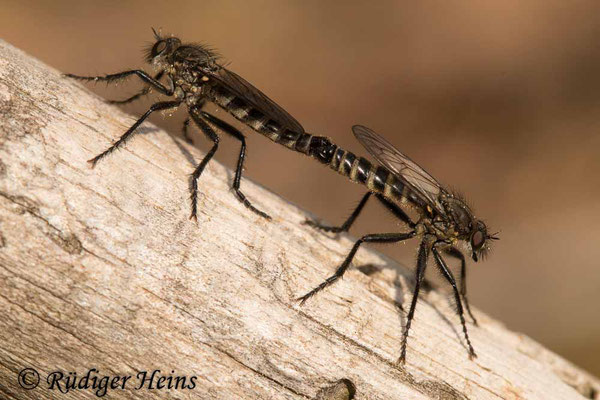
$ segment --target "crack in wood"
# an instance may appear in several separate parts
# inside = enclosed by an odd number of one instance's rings
[[[112,179],[90,179],[84,157],[116,137],[129,118],[42,64],[0,40],[0,164],[0,200],[9,207],[0,207],[0,270],[7,279],[0,280],[0,299],[14,314],[2,320],[4,351],[0,351],[0,364],[16,365],[34,354],[47,366],[53,363],[43,354],[64,351],[64,358],[80,365],[88,361],[82,354],[101,354],[93,362],[108,370],[107,361],[126,366],[163,363],[202,371],[205,385],[195,395],[210,399],[222,398],[222,392],[237,398],[314,398],[346,378],[356,388],[355,399],[445,398],[450,399],[508,397],[577,399],[581,397],[565,381],[587,396],[598,396],[599,381],[550,352],[520,352],[520,347],[534,348],[533,342],[523,341],[487,316],[485,330],[475,331],[481,360],[470,362],[449,330],[437,328],[445,316],[421,305],[419,337],[411,345],[408,366],[400,368],[375,346],[394,350],[397,328],[388,321],[398,319],[398,290],[408,293],[404,274],[397,285],[370,265],[383,259],[394,269],[395,263],[365,247],[360,257],[367,261],[356,276],[337,287],[332,300],[310,314],[293,303],[300,276],[328,272],[310,267],[316,263],[333,266],[346,250],[337,241],[289,221],[303,221],[308,215],[246,179],[244,190],[261,194],[264,203],[276,212],[277,218],[270,224],[255,220],[230,194],[222,181],[232,174],[214,162],[206,171],[204,190],[205,220],[199,225],[187,225],[187,210],[173,206],[180,198],[170,198],[174,171],[183,171],[202,154],[162,133],[144,138],[128,148],[130,163],[111,162],[101,172]],[[326,399],[344,400],[352,394],[348,383]],[[0,398],[27,397],[0,383]],[[130,398],[158,398],[160,393],[127,392]],[[351,330],[329,326],[321,321],[352,322]],[[132,207],[122,190],[133,193],[144,207]],[[352,307],[358,291],[367,297],[361,307]],[[0,368],[0,381],[10,381],[12,372]],[[75,346],[56,348],[60,336]],[[58,228],[55,215],[73,232]],[[23,355],[22,342],[36,350]],[[90,393],[79,392],[73,398],[88,398]],[[166,156],[159,160],[152,156],[159,151]],[[134,174],[134,168],[143,168],[143,174]],[[209,340],[195,341],[205,333]],[[183,159],[177,149],[185,149]],[[198,357],[206,352],[211,358]]]

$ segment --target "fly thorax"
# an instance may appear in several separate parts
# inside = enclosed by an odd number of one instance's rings
[[[427,232],[428,232],[428,230],[426,226],[422,223],[418,223],[415,227],[414,229],[416,234],[419,235],[421,235]]]
[[[195,85],[196,84],[198,80],[198,76],[197,72],[189,70],[184,70],[180,75],[182,80],[187,83],[191,85]]]
[[[185,92],[181,86],[176,86],[174,92],[174,96],[179,100],[184,100],[186,96]]]
[[[446,232],[452,228],[449,228],[447,224],[447,223],[441,220],[437,220],[433,222],[432,225],[435,230],[439,232]]]
[[[150,65],[156,70],[164,70],[168,72],[166,73],[170,73],[173,68],[170,65],[165,59],[161,58],[156,58],[151,61]]]
[[[185,102],[188,106],[192,106],[197,104],[199,101],[200,100],[199,97],[191,94],[187,96],[186,95]]]
[[[417,234],[429,234],[437,236],[442,234],[443,226],[441,221],[434,221],[427,217],[422,217],[417,224],[416,229]]]
[[[451,218],[457,233],[462,236],[467,234],[470,232],[473,219],[472,213],[468,206],[462,201],[456,198],[450,198],[445,204],[447,213]]]
[[[453,224],[447,222],[443,220],[434,220],[431,224],[429,228],[429,233],[433,234],[439,239],[448,241],[455,237],[455,232]]]

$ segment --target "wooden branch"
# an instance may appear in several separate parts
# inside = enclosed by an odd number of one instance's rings
[[[102,151],[131,124],[134,120],[48,67],[0,41],[0,303],[3,311],[0,325],[0,398],[94,398],[98,392],[94,388],[72,390],[66,395],[49,389],[46,377],[54,371],[75,372],[80,380],[94,367],[96,376],[132,376],[123,389],[109,387],[107,398],[123,398],[282,399],[495,399],[563,399],[598,398],[599,381],[521,334],[514,333],[476,309],[481,327],[468,326],[479,358],[469,361],[458,319],[444,294],[431,289],[421,296],[410,336],[406,367],[396,366],[405,316],[396,304],[407,304],[411,299],[412,273],[365,246],[356,256],[355,265],[371,267],[352,269],[342,281],[301,307],[293,300],[328,277],[351,248],[351,237],[334,238],[301,224],[308,214],[248,180],[242,182],[246,194],[275,218],[270,223],[248,211],[230,192],[231,172],[213,161],[202,176],[198,224],[189,220],[188,176],[202,156],[201,152],[155,128],[135,137],[126,147],[91,169],[85,161]],[[162,376],[185,376],[189,385],[194,375],[194,389],[135,389],[139,383],[138,373],[159,369]],[[42,380],[37,388],[28,391],[19,386],[18,373],[25,368],[36,368]],[[27,375],[21,383],[30,384],[34,375]]]

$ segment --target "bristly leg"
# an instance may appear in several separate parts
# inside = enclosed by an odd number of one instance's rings
[[[166,102],[162,102],[156,103],[150,107],[150,109],[135,122],[113,145],[103,152],[95,157],[87,161],[94,167],[97,163],[99,161],[127,142],[133,135],[135,131],[144,121],[152,113],[159,110],[163,110],[176,107],[180,105],[180,101],[170,101]]]
[[[408,233],[392,233],[372,234],[364,236],[357,241],[355,243],[353,247],[344,261],[334,274],[328,278],[318,286],[303,296],[296,299],[303,305],[308,299],[335,282],[344,275],[356,253],[362,243],[391,243],[403,241],[411,238],[415,236],[417,232],[413,231]]]
[[[476,357],[476,355],[469,338],[468,334],[465,320],[464,315],[464,311],[462,305],[460,295],[456,283],[454,276],[448,268],[445,262],[441,256],[435,245],[442,244],[446,244],[443,242],[437,242],[433,245],[432,250],[436,264],[446,279],[451,285],[453,289],[458,313],[462,326],[466,341],[468,346],[469,356],[472,359]]]
[[[174,88],[168,88],[163,85],[157,80],[149,75],[145,71],[139,70],[130,70],[119,73],[102,76],[96,76],[92,77],[80,76],[72,74],[64,74],[65,77],[86,81],[101,82],[105,82],[109,83],[124,79],[134,75],[138,76],[141,80],[149,84],[163,94],[170,96],[174,94]]]
[[[212,159],[218,148],[219,142],[219,138],[215,131],[211,128],[209,124],[202,119],[198,114],[198,109],[196,108],[190,110],[190,115],[199,128],[207,137],[207,138],[213,142],[213,146],[201,161],[190,177],[190,197],[192,210],[191,211],[190,219],[197,220],[197,209],[198,187],[198,180],[209,161]]]
[[[188,131],[190,120],[190,118],[189,117],[184,120],[182,128],[182,135],[185,141],[188,143],[193,145],[194,144],[189,133],[189,129]]]
[[[395,216],[406,224],[412,229],[414,229],[416,225],[406,213],[397,205],[387,199],[381,194],[377,194],[376,196],[379,201]]]
[[[202,111],[201,114],[206,120],[234,138],[241,142],[241,148],[237,164],[234,180],[232,187],[238,198],[245,206],[253,212],[262,217],[270,220],[271,218],[268,214],[258,209],[252,205],[240,188],[241,180],[246,153],[246,144],[244,135],[236,128],[224,121],[206,112]]]
[[[458,249],[454,247],[449,247],[444,250],[448,255],[458,259],[461,261],[461,270],[460,275],[461,279],[460,284],[460,292],[464,300],[466,310],[475,325],[478,326],[478,323],[476,319],[473,315],[471,311],[467,297],[466,278],[466,261],[463,253]]]
[[[149,94],[151,90],[151,86],[144,87],[141,91],[136,94],[131,96],[131,97],[121,100],[107,100],[107,103],[117,105],[121,105],[125,104],[130,103],[140,98]],[[153,79],[158,81],[163,76],[164,72],[165,71],[159,71],[154,77]]]
[[[363,209],[373,192],[367,192],[363,197],[356,208],[345,222],[340,226],[332,226],[321,224],[315,221],[305,219],[304,224],[308,225],[321,230],[334,233],[347,232],[351,227]],[[400,207],[386,199],[382,194],[376,194],[376,197],[384,207],[394,214],[399,219],[408,225],[412,230],[415,226],[415,223],[410,218]]]
[[[335,226],[325,225],[315,221],[307,219],[303,223],[317,229],[327,232],[339,233],[342,232],[347,232],[363,209],[373,192],[367,192],[360,201],[357,207],[353,211],[346,221],[340,226]]]
[[[401,352],[398,362],[403,364],[405,363],[407,342],[409,332],[414,315],[420,289],[423,280],[425,275],[425,271],[429,254],[430,241],[428,237],[424,237],[420,245],[417,258],[417,267],[415,277],[416,282],[410,307],[409,312],[407,316],[407,320],[402,339]]]

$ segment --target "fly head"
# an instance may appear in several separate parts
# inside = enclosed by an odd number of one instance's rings
[[[490,249],[490,242],[493,240],[499,240],[499,237],[496,237],[497,233],[491,234],[488,233],[487,228],[484,222],[480,220],[475,219],[473,224],[473,228],[470,235],[469,241],[471,246],[472,252],[472,257],[475,262],[479,259],[484,257],[488,253]]]
[[[181,45],[181,40],[175,37],[161,37],[153,28],[154,35],[157,41],[152,46],[147,49],[146,54],[146,61],[154,66],[163,68],[172,63],[172,57],[175,52]]]
[[[476,218],[464,200],[457,196],[453,195],[448,195],[442,202],[446,210],[448,216],[451,218],[460,239],[467,241],[470,246],[472,254],[472,258],[475,262],[484,257],[490,248],[490,240],[499,240],[494,234],[490,235],[486,225],[483,221]]]

